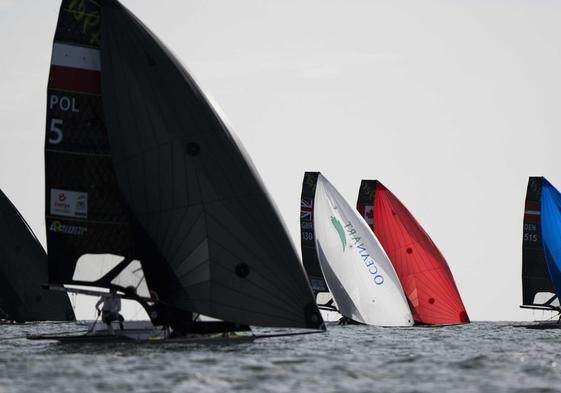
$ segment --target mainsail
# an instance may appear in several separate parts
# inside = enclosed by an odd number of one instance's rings
[[[50,278],[52,283],[106,286],[133,261],[139,261],[152,296],[172,309],[206,315],[240,324],[285,327],[323,328],[323,323],[299,260],[281,220],[243,149],[187,72],[156,37],[133,15],[116,0],[65,0],[62,4],[54,45],[49,86],[46,152],[47,170],[47,211]],[[123,261],[101,278],[75,280],[76,262],[83,254],[108,254],[123,256]]]
[[[74,314],[67,294],[47,291],[41,287],[48,282],[47,265],[47,256],[43,248],[19,212],[4,193],[0,190],[0,237],[2,241],[0,245],[0,318],[21,322],[50,320],[55,321],[74,321]]]
[[[542,210],[542,184],[546,181],[548,190],[551,186],[543,177],[530,177],[528,183],[525,204],[523,228],[522,257],[522,275],[523,305],[527,307],[535,307],[539,308],[548,307],[558,307],[559,303],[550,276],[544,253],[544,249],[542,239]],[[548,196],[552,193],[548,192]]]
[[[417,323],[428,324],[449,324],[468,323],[469,319],[450,270],[445,259],[431,239],[408,210],[381,182],[374,180],[363,180],[360,187],[357,208],[377,237],[390,259],[400,280],[410,305],[414,319]]]
[[[301,246],[303,263],[312,288],[315,294],[329,291],[322,272],[316,248],[314,230],[314,224],[313,220],[314,214],[314,203],[316,188],[319,172],[305,172],[302,185],[301,200],[300,222],[301,232]]]
[[[397,276],[384,251],[365,222],[345,200],[326,178],[318,173],[315,191],[313,218],[315,242],[321,268],[330,291],[342,315],[355,321],[372,325],[391,326],[409,326],[413,324],[411,313]]]
[[[544,178],[542,178],[541,195],[541,232],[545,257],[551,281],[558,299],[561,292],[561,193]],[[552,301],[546,304],[551,305]]]

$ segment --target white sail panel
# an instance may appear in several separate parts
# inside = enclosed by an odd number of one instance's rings
[[[341,314],[356,321],[371,325],[388,326],[412,326],[413,320],[408,304],[397,275],[386,254],[372,232],[363,219],[344,199],[321,173],[318,178],[314,204],[314,217],[315,239],[321,267],[329,288],[337,304]]]

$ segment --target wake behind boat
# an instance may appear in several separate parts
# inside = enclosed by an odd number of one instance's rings
[[[153,325],[162,330],[165,339],[185,338],[194,335],[229,334],[234,331],[247,331],[250,325],[282,328],[325,329],[303,269],[282,222],[251,163],[239,143],[188,73],[155,36],[141,22],[116,0],[87,1],[79,2],[63,0],[53,46],[48,88],[47,133],[45,148],[46,172],[46,214],[50,288],[100,296],[111,296],[138,301],[146,311]],[[215,321],[202,321],[201,316],[213,317]]]

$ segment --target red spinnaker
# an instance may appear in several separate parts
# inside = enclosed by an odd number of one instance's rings
[[[363,180],[359,194],[357,208],[373,230],[389,257],[397,273],[409,302],[415,322],[423,324],[454,324],[469,323],[469,319],[450,270],[446,261],[434,243],[406,207],[379,181]]]

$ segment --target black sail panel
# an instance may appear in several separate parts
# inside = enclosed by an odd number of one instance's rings
[[[45,145],[47,246],[49,259],[49,282],[59,284],[71,283],[78,258],[85,254],[98,254],[133,255],[133,240],[128,211],[119,193],[106,130],[101,91],[101,64],[100,57],[101,11],[97,0],[64,0],[61,6],[53,46],[47,96],[47,116]]]
[[[541,218],[540,214],[541,206],[541,199],[542,177],[529,177],[525,203],[523,230],[522,255],[523,253],[522,271],[523,305],[543,305],[544,303],[551,304],[550,300],[555,297],[555,291],[552,284],[545,259],[541,233]],[[537,301],[536,295],[540,293],[550,294],[541,297],[543,298]]]
[[[318,258],[318,254],[316,248],[314,227],[313,226],[314,204],[316,186],[319,172],[305,172],[302,185],[300,218],[301,238],[301,246],[303,263],[311,285],[315,293],[324,292],[329,292]]]
[[[376,184],[378,183],[377,180],[366,180],[362,179],[360,187],[357,202],[357,210],[365,220],[370,228],[374,229],[373,209],[374,203]]]
[[[174,306],[226,320],[250,325],[320,328],[323,324],[299,260],[281,221],[255,172],[237,142],[187,72],[149,30],[117,1],[105,0],[102,4],[102,87],[106,120],[114,164],[120,189],[139,225],[159,250],[163,263],[169,265],[182,286],[182,291],[173,300]]]
[[[9,320],[24,321],[37,321],[48,320],[59,321],[74,320],[74,314],[67,294],[47,291],[41,287],[48,282],[47,261],[47,256],[44,250],[23,218],[4,193],[0,190],[0,237],[2,241],[0,245],[0,310]]]

